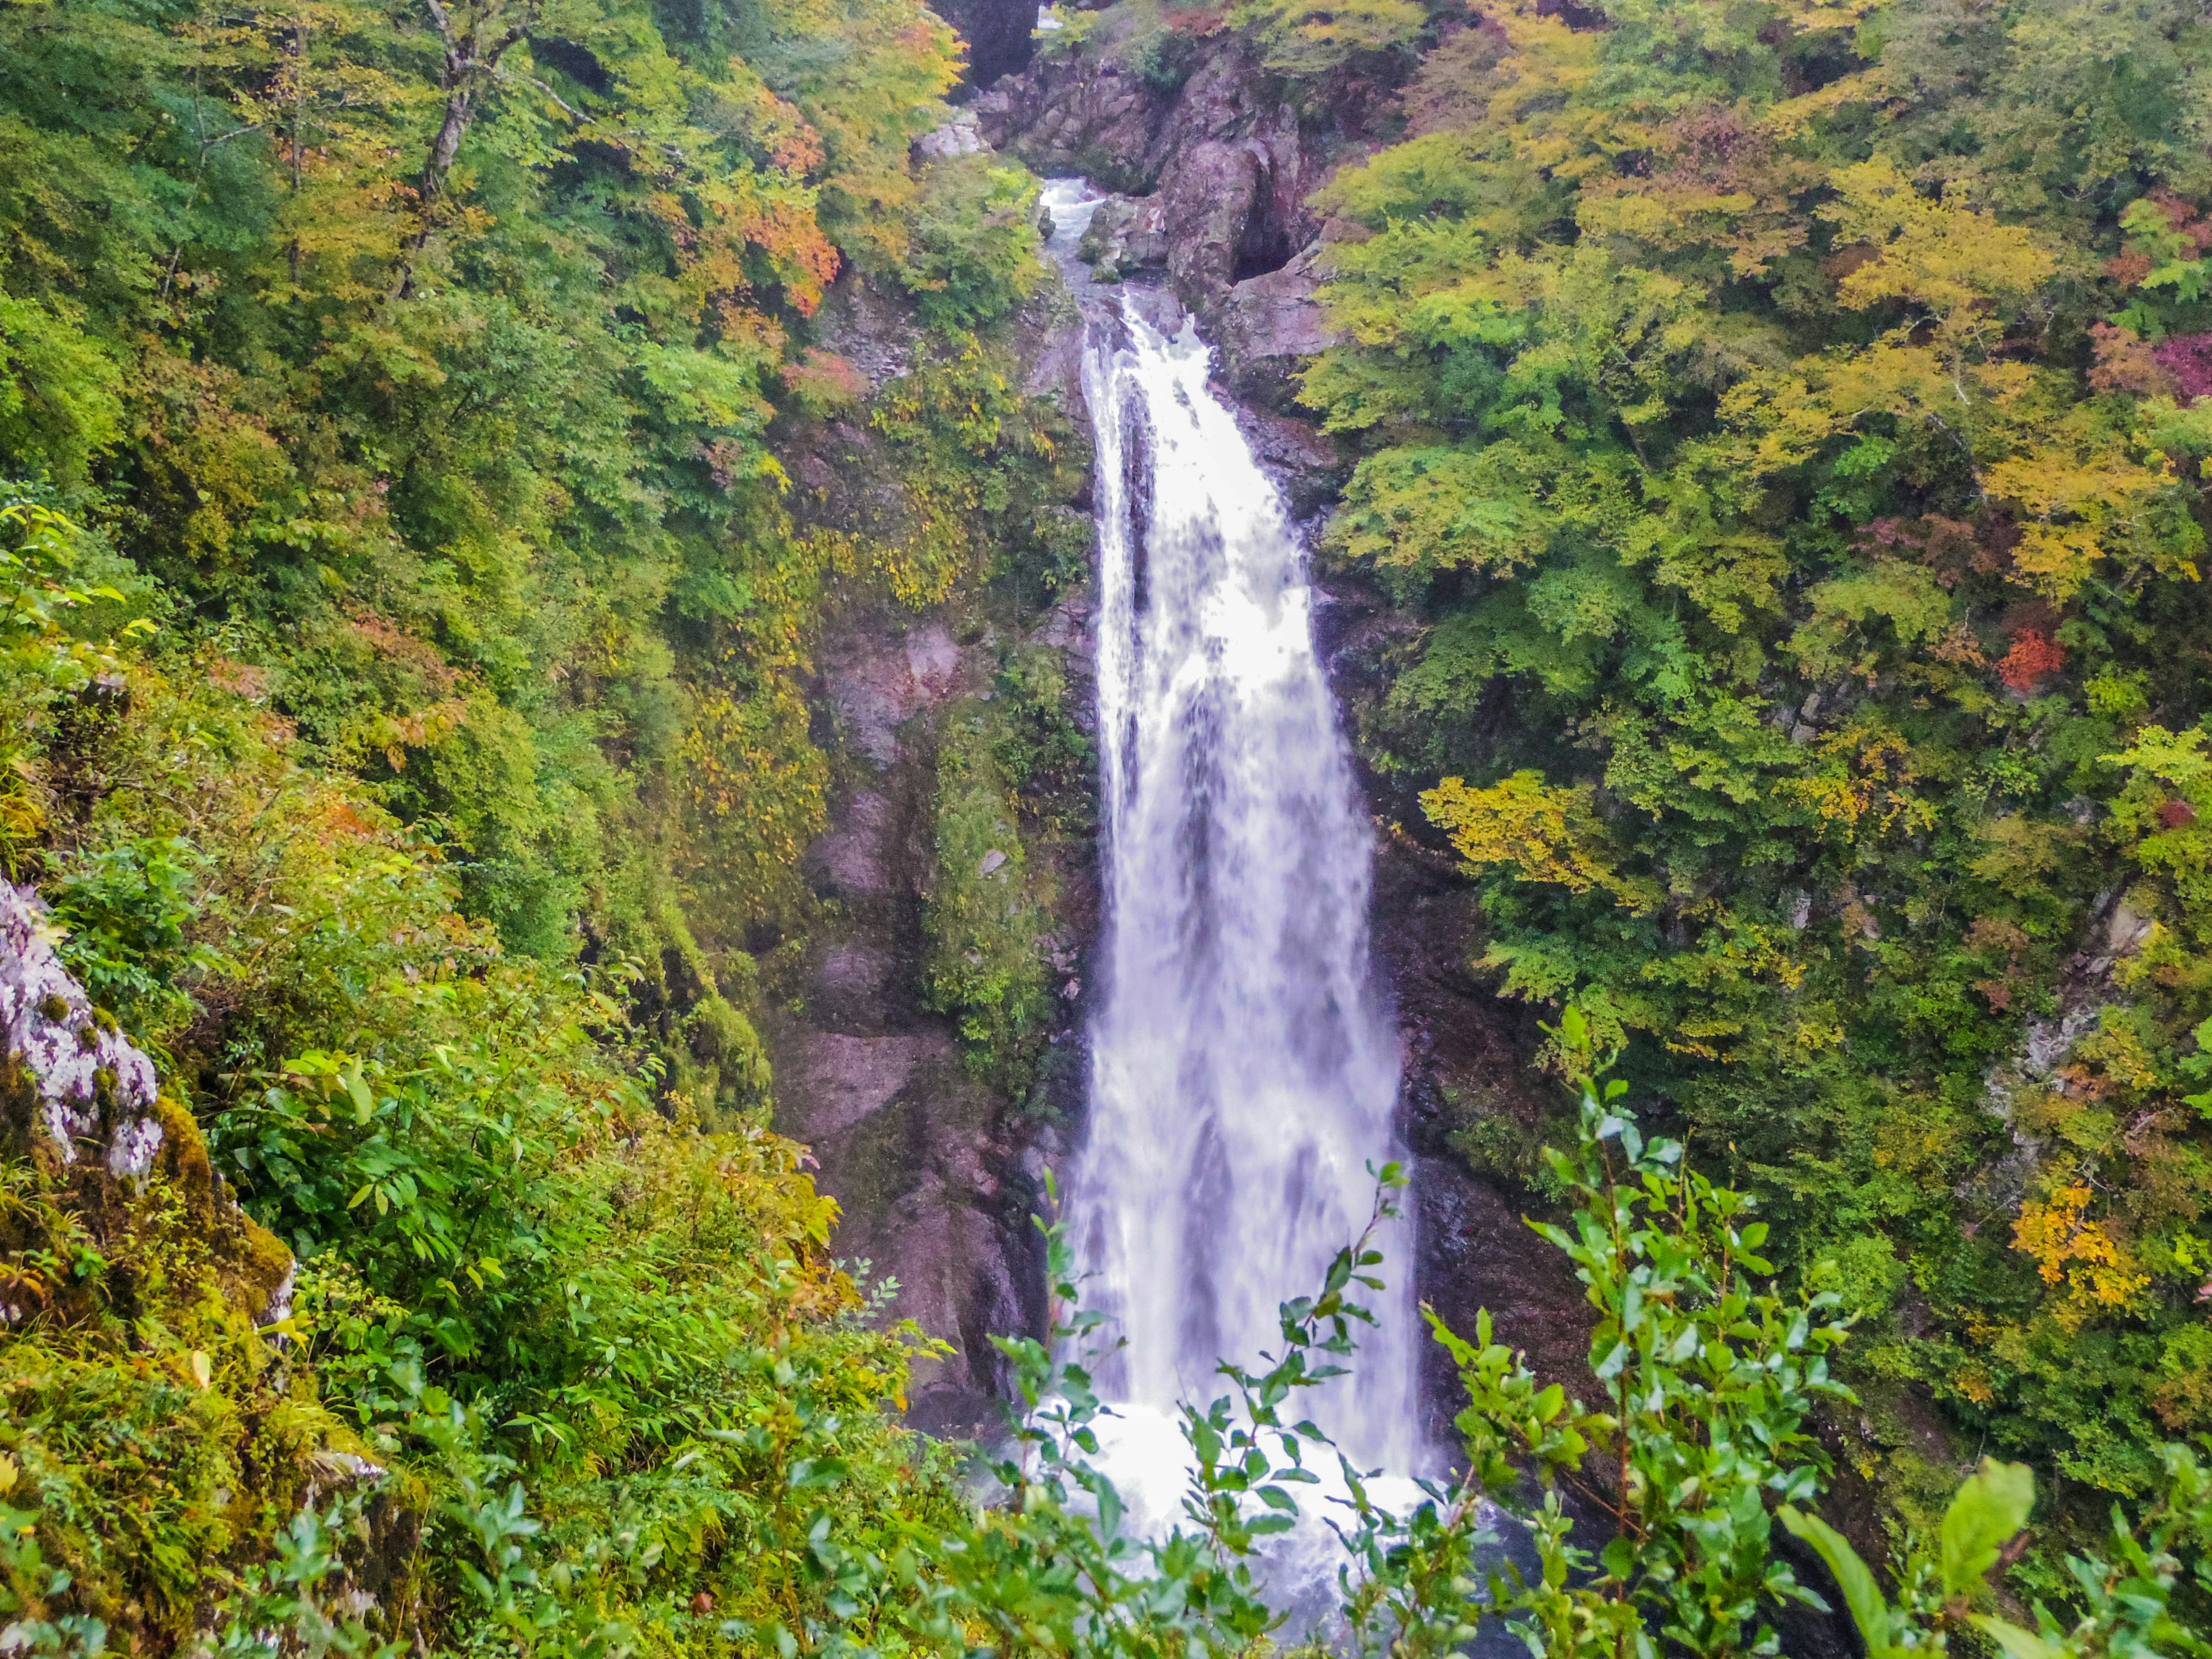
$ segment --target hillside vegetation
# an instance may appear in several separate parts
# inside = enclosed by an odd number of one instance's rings
[[[1393,659],[1362,738],[1478,873],[1488,931],[1483,964],[1511,997],[1577,1000],[1705,1153],[1765,1194],[1800,1271],[1826,1257],[1861,1327],[1853,1370],[1885,1398],[1934,1398],[1960,1442],[2027,1456],[2097,1492],[2142,1491],[2163,1438],[2212,1431],[2212,1048],[2207,812],[2206,390],[2211,35],[2186,9],[2054,4],[1741,5],[1626,3],[1593,15],[1547,5],[1489,5],[1421,56],[1403,95],[1407,135],[1329,186],[1328,306],[1344,339],[1305,374],[1304,398],[1361,451],[1328,543],[1386,584],[1419,628]],[[1909,1489],[1925,1445],[1892,1417],[1885,1478]]]

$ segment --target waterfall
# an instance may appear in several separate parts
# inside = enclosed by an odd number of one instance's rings
[[[1365,1224],[1375,1187],[1366,1166],[1398,1156],[1391,1126],[1400,1073],[1395,1036],[1372,987],[1367,920],[1373,847],[1314,639],[1307,561],[1285,508],[1227,407],[1208,387],[1209,353],[1189,321],[1169,338],[1127,300],[1088,287],[1084,385],[1097,442],[1098,708],[1107,918],[1101,998],[1092,1027],[1090,1130],[1067,1182],[1069,1237],[1090,1278],[1085,1293],[1127,1344],[1097,1368],[1100,1390],[1119,1413],[1108,1461],[1133,1509],[1166,1518],[1184,1468],[1174,1408],[1223,1393],[1216,1361],[1279,1351],[1279,1302],[1316,1289],[1332,1256]],[[1325,1388],[1310,1410],[1357,1463],[1410,1472],[1418,1449],[1410,1221],[1385,1230],[1387,1291],[1370,1296],[1382,1328],[1364,1331],[1352,1375]],[[1054,252],[1067,259],[1090,215],[1081,185],[1057,180],[1047,190]]]

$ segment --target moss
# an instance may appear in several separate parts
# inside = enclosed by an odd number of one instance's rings
[[[283,1367],[253,1322],[291,1263],[281,1244],[241,1214],[216,1183],[198,1127],[170,1096],[156,1103],[165,1135],[162,1155],[143,1182],[131,1189],[98,1166],[73,1165],[62,1178],[26,1163],[9,1165],[8,1243],[15,1262],[50,1264],[16,1273],[16,1295],[30,1304],[0,1355],[0,1447],[21,1475],[5,1500],[19,1510],[6,1587],[17,1620],[94,1619],[107,1627],[107,1646],[125,1652],[170,1652],[197,1630],[209,1594],[299,1503],[337,1427],[327,1410]]]
[[[154,1169],[185,1206],[186,1223],[210,1243],[225,1300],[251,1320],[264,1316],[276,1294],[294,1270],[294,1255],[276,1237],[254,1221],[229,1194],[213,1168],[206,1140],[195,1118],[166,1091],[157,1096],[155,1111],[164,1134]]]
[[[719,993],[702,997],[684,1024],[682,1043],[673,1050],[671,1087],[693,1095],[708,1127],[720,1127],[758,1114],[769,1099],[773,1075],[766,1048],[752,1023]]]
[[[1033,1064],[1052,1013],[1043,941],[1054,891],[1049,872],[1034,860],[1021,826],[1019,807],[994,750],[999,717],[988,705],[972,700],[949,707],[938,755],[933,886],[925,906],[925,986],[933,1006],[954,1014],[973,1069],[1018,1088]]]
[[[1501,1179],[1546,1204],[1557,1205],[1565,1196],[1543,1155],[1546,1143],[1559,1144],[1571,1126],[1540,1121],[1531,1123],[1484,1088],[1443,1085],[1440,1091],[1452,1125],[1446,1137],[1450,1147],[1474,1171]]]

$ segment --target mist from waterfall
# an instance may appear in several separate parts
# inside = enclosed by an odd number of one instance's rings
[[[1098,707],[1107,915],[1101,1000],[1092,1028],[1090,1129],[1067,1183],[1069,1236],[1089,1279],[1084,1293],[1127,1344],[1097,1369],[1097,1385],[1119,1414],[1107,1458],[1133,1509],[1166,1519],[1185,1464],[1174,1410],[1224,1392],[1216,1362],[1280,1351],[1278,1304],[1317,1289],[1331,1257],[1365,1224],[1376,1187],[1368,1168],[1398,1155],[1391,1127],[1400,1068],[1395,1034],[1373,992],[1367,921],[1373,848],[1315,641],[1307,561],[1280,499],[1225,404],[1208,388],[1209,352],[1189,322],[1168,338],[1127,300],[1091,288],[1083,376],[1097,444]],[[1388,1291],[1370,1296],[1382,1328],[1364,1332],[1352,1375],[1322,1389],[1309,1409],[1357,1463],[1410,1473],[1418,1450],[1411,1222],[1385,1229]],[[1090,215],[1081,186],[1058,180],[1047,190],[1054,252],[1067,258]]]

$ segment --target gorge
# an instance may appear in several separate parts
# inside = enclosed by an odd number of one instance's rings
[[[1560,1659],[1838,1653],[2003,1648],[2027,1659],[2179,1652],[2209,1624],[2212,1407],[2212,24],[2184,1],[1123,0],[1033,9],[1000,0],[21,0],[0,9],[0,1650],[43,1659],[1248,1657],[1307,1632],[1355,1659],[1531,1648]],[[1349,1257],[1386,1159],[1411,1176],[1364,1262]],[[1523,1581],[1492,1577],[1493,1504],[1521,1509]]]

